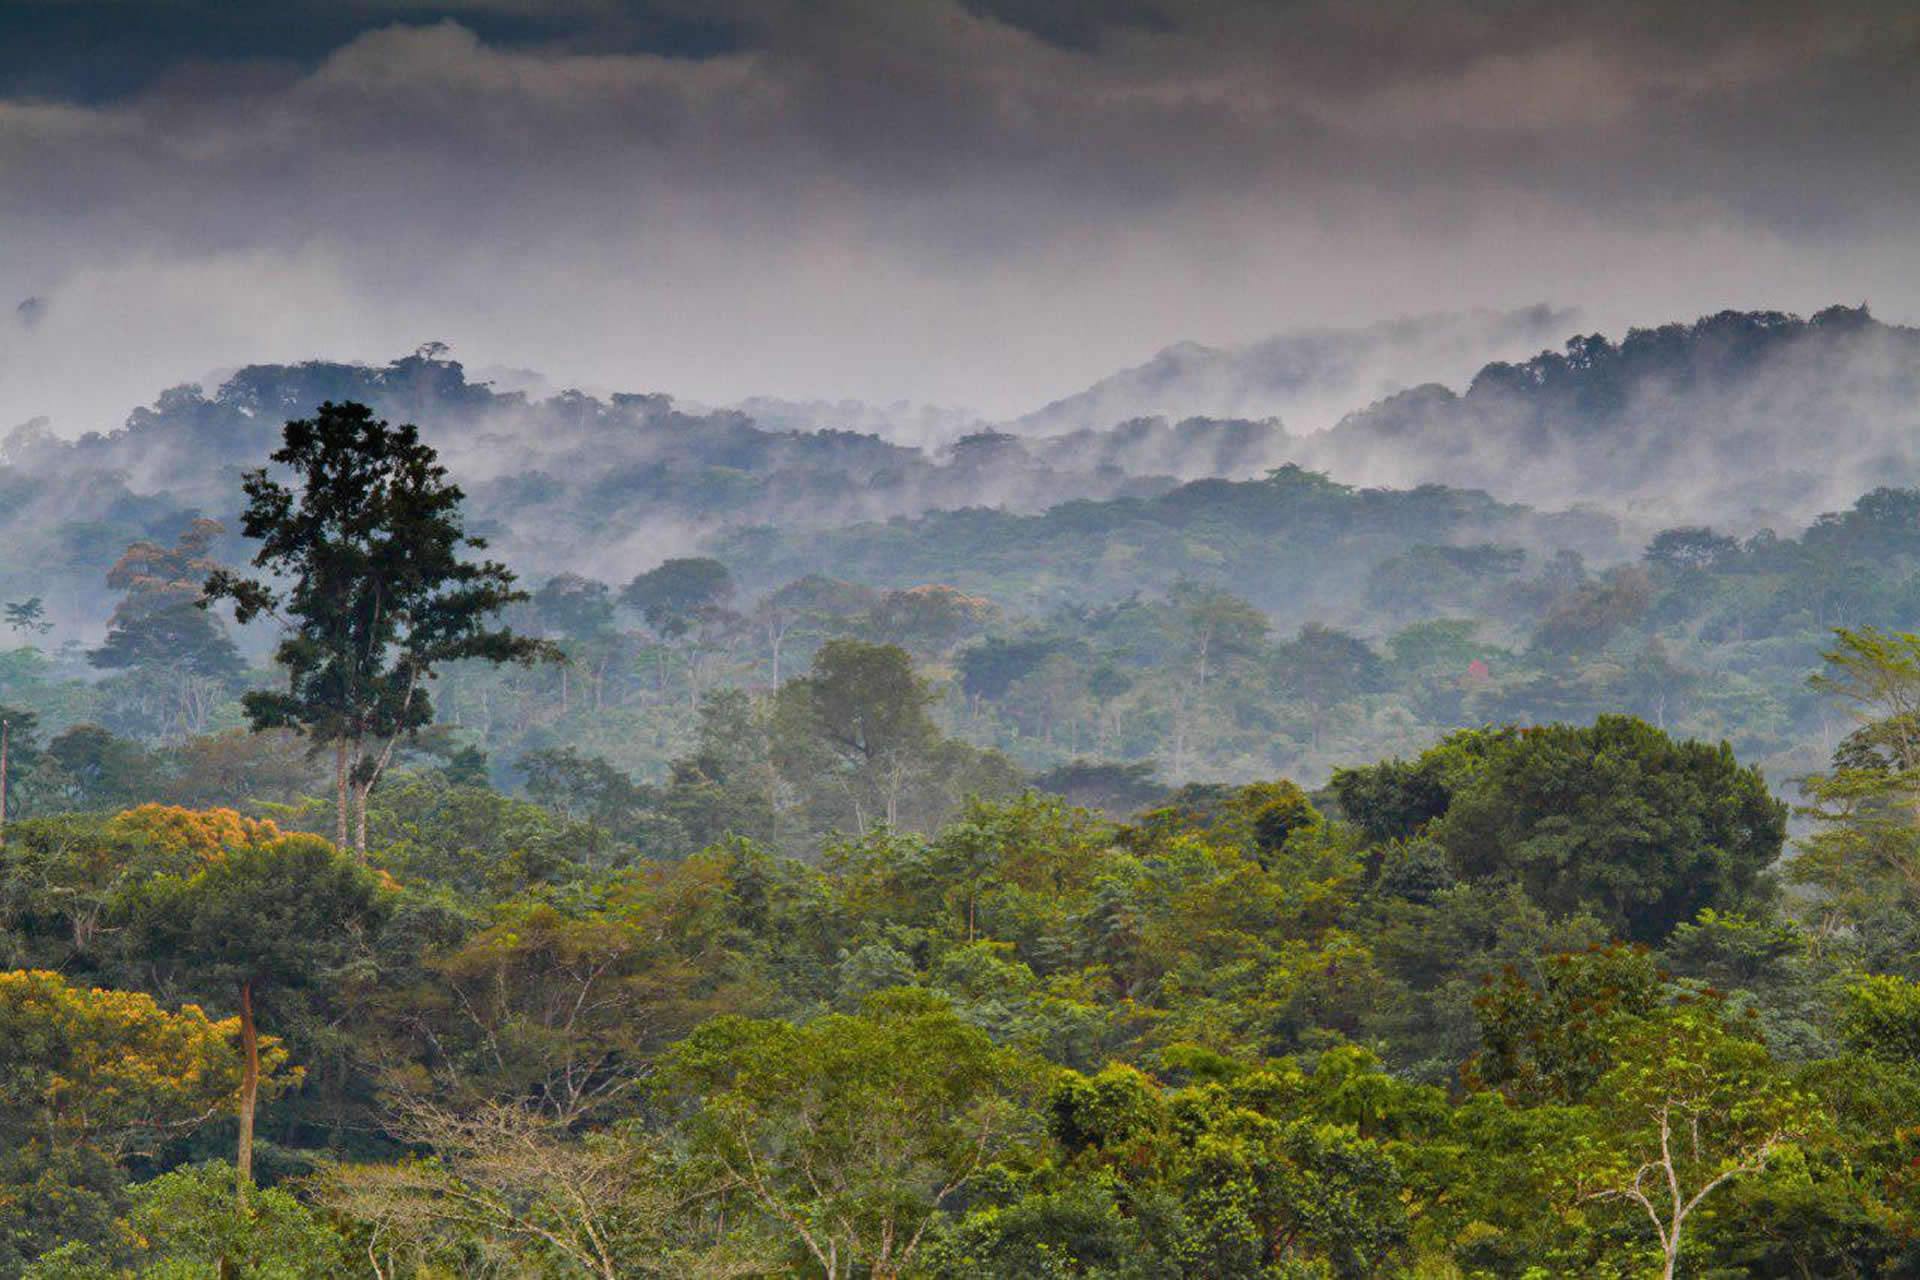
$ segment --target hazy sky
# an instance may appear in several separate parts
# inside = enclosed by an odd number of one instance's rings
[[[4,0],[0,34],[0,429],[44,412],[65,432],[109,426],[163,386],[247,361],[325,357],[382,360],[434,338],[472,365],[531,365],[561,381],[721,400],[744,396],[910,398],[1015,413],[1074,390],[1179,338],[1226,343],[1305,326],[1360,324],[1406,313],[1552,302],[1609,331],[1734,306],[1800,310],[1867,299],[1884,319],[1920,320],[1920,4],[1888,3],[1169,0],[656,0],[254,3]]]

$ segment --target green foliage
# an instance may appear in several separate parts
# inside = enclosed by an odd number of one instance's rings
[[[972,794],[997,795],[1014,789],[1014,772],[1004,760],[943,737],[929,710],[937,695],[915,671],[907,652],[897,647],[836,638],[817,651],[810,673],[787,682],[779,692],[771,727],[771,764],[799,790],[804,821],[815,831],[843,830],[863,834],[879,826],[923,828],[934,825]]]
[[[703,612],[720,607],[734,590],[732,578],[725,566],[712,558],[667,559],[659,567],[635,577],[621,593],[622,603],[642,614],[650,628],[673,640],[690,631]]]
[[[39,596],[33,596],[21,601],[9,602],[4,606],[5,625],[20,635],[40,635],[52,630],[52,624],[46,620],[43,602]]]
[[[1839,1030],[1861,1057],[1787,1068],[1759,1038],[1817,1054],[1829,962],[1807,936],[1765,910],[1704,910],[1675,926],[1656,960],[1520,883],[1458,882],[1443,838],[1460,804],[1481,798],[1529,734],[1459,734],[1422,761],[1454,796],[1424,837],[1379,847],[1286,781],[1190,788],[1125,828],[1042,795],[971,804],[926,836],[884,829],[828,842],[815,863],[782,860],[738,839],[670,860],[586,858],[581,823],[428,773],[403,776],[372,808],[374,872],[319,841],[228,813],[146,807],[112,819],[32,820],[7,846],[13,936],[122,982],[232,1002],[246,981],[301,1074],[267,1065],[263,1182],[241,1218],[218,1168],[194,1172],[229,1218],[180,1207],[188,1236],[141,1235],[142,1175],[227,1138],[162,1130],[126,1150],[112,1110],[92,1105],[84,1137],[14,1160],[0,1205],[58,1184],[67,1198],[40,1230],[23,1220],[13,1249],[49,1274],[189,1273],[211,1247],[273,1275],[279,1240],[321,1230],[295,1257],[375,1256],[391,1271],[665,1275],[792,1270],[851,1275],[1322,1275],[1634,1272],[1675,1239],[1684,1266],[1897,1260],[1911,1211],[1901,1127],[1912,1099],[1897,983],[1860,984]],[[1659,1149],[1655,1112],[1664,1105],[1700,1138],[1672,1166],[1696,1208],[1654,1224],[1631,1196]],[[754,722],[736,705],[702,752],[753,764]],[[211,1022],[202,1038],[233,1069],[234,1043]],[[318,1180],[291,1181],[328,1148],[337,1153]],[[131,991],[97,995],[174,1019]],[[23,1133],[47,1127],[28,1099],[17,1109]],[[162,1066],[143,1085],[164,1100],[174,1068]],[[1733,1205],[1765,1226],[1738,1230]]]
[[[182,735],[152,643],[131,674],[83,685],[78,651],[2,654],[14,819],[0,849],[0,1274],[1330,1276],[1904,1273],[1920,1237],[1912,1116],[1919,1105],[1912,636],[1850,630],[1829,646],[1827,674],[1803,691],[1825,625],[1852,617],[1915,626],[1907,580],[1920,570],[1913,498],[1874,494],[1801,536],[1742,543],[1691,526],[1653,538],[1592,514],[1545,515],[1435,487],[1359,492],[1302,469],[1176,487],[1128,480],[1128,496],[1039,515],[972,509],[854,529],[734,527],[618,590],[545,566],[546,586],[524,599],[502,566],[467,560],[463,500],[410,428],[388,428],[357,405],[291,424],[285,484],[256,473],[248,494],[273,588],[215,576],[243,613],[285,601],[296,649],[269,699],[299,732]],[[648,462],[594,493],[593,521],[678,511],[693,529],[773,495],[774,474],[818,505],[856,495],[867,510],[935,477],[899,449],[845,433],[775,438],[739,418],[702,421],[644,397],[617,406],[571,401],[582,431],[647,442]],[[62,532],[59,550],[143,604],[120,650],[151,642],[212,644],[170,631],[163,606],[186,606],[219,540],[204,526],[169,548],[140,540],[179,513]],[[1770,891],[1785,816],[1748,760],[1776,774],[1815,767],[1826,693],[1857,713],[1812,786],[1814,824],[1791,875],[1810,893],[1783,903]],[[434,352],[384,370],[307,370],[302,393],[407,395],[410,410],[479,394]],[[572,476],[501,476],[475,526],[513,530],[521,506],[547,547],[585,536]],[[152,413],[256,434],[290,408],[268,375],[235,383],[247,412],[188,395]],[[954,449],[953,474],[1015,475],[1042,453],[1065,476],[1073,448],[988,435]],[[240,672],[201,699],[204,727],[240,724]],[[362,859],[296,828],[365,829]],[[767,470],[772,453],[835,459],[826,471]],[[494,664],[564,647],[566,664]]]
[[[249,1213],[236,1214],[231,1197],[232,1167],[208,1163],[177,1169],[132,1189],[130,1209],[115,1222],[111,1238],[99,1244],[70,1243],[43,1255],[24,1271],[25,1280],[109,1280],[136,1276],[167,1280],[192,1280],[216,1273],[256,1280],[321,1280],[347,1273],[352,1268],[350,1243],[319,1214],[288,1191],[270,1188],[255,1194]]]
[[[389,893],[377,876],[316,837],[295,834],[266,844],[232,848],[189,875],[160,875],[129,892],[127,914],[144,953],[176,959],[204,990],[229,990],[251,982],[267,989],[312,984],[343,964],[389,909]]]
[[[1066,1163],[1037,1170],[1018,1191],[969,1214],[937,1257],[939,1274],[962,1274],[966,1264],[1005,1276],[1021,1261],[1042,1267],[1038,1274],[1072,1274],[1069,1260],[1084,1261],[1095,1275],[1376,1274],[1398,1260],[1407,1240],[1400,1168],[1382,1144],[1358,1131],[1351,1114],[1377,1124],[1396,1108],[1352,1107],[1374,1081],[1395,1092],[1362,1056],[1351,1063],[1335,1058],[1308,1080],[1290,1065],[1241,1075],[1232,1082],[1168,1091],[1137,1071],[1116,1065],[1090,1077],[1070,1075],[1056,1084],[1049,1097],[1050,1128]]]
[[[619,840],[633,832],[625,823],[610,833],[591,819],[608,816],[604,809],[587,820],[571,818],[566,806],[543,807],[484,786],[454,785],[438,774],[412,773],[397,776],[370,801],[368,827],[379,865],[404,883],[428,882],[483,901],[499,901],[536,884],[568,882],[589,869],[625,864],[632,852]]]
[[[1792,921],[1717,912],[1708,908],[1694,920],[1675,927],[1661,952],[1664,965],[1676,974],[1697,978],[1716,988],[1774,990],[1798,978],[1808,956],[1808,939]]]
[[[1803,787],[1813,803],[1801,811],[1817,828],[1786,868],[1789,879],[1816,891],[1825,930],[1850,934],[1866,965],[1886,968],[1911,951],[1910,921],[1920,879],[1920,690],[1920,636],[1865,629],[1836,631],[1836,645],[1823,655],[1827,666],[1809,681],[1814,688],[1849,707],[1860,724],[1834,754],[1831,771],[1809,777]]]
[[[871,996],[859,1015],[831,1015],[801,1026],[724,1017],[705,1024],[672,1050],[664,1077],[676,1091],[699,1100],[691,1125],[698,1151],[726,1173],[746,1211],[766,1215],[832,1277],[859,1267],[891,1276],[912,1263],[940,1207],[978,1177],[1007,1147],[1022,1124],[1015,1091],[1024,1069],[1020,1062],[926,994],[905,990]]]
[[[1484,768],[1489,755],[1512,731],[1464,731],[1454,733],[1410,763],[1395,759],[1370,766],[1335,770],[1328,784],[1344,815],[1377,844],[1412,837],[1448,811],[1456,792],[1466,785]]]
[[[233,1040],[237,1024],[213,1022],[195,1005],[170,1014],[143,993],[75,988],[55,974],[43,971],[0,972],[0,1125],[13,1145],[89,1146],[120,1159],[186,1133],[232,1103],[240,1084],[241,1061]],[[270,1043],[265,1050],[270,1073],[285,1057]]]
[[[1712,1003],[1678,1004],[1619,1024],[1609,1046],[1614,1063],[1594,1092],[1597,1125],[1569,1177],[1587,1199],[1624,1201],[1642,1209],[1654,1228],[1670,1276],[1685,1246],[1684,1229],[1695,1211],[1729,1183],[1761,1173],[1796,1153],[1794,1144],[1821,1138],[1833,1123],[1830,1113],[1772,1062],[1764,1046],[1728,1028]]]
[[[1736,909],[1765,901],[1770,888],[1766,873],[1785,841],[1786,807],[1772,798],[1756,770],[1740,768],[1728,746],[1674,741],[1650,726],[1627,717],[1603,717],[1590,728],[1548,726],[1513,735],[1492,749],[1478,775],[1453,798],[1434,833],[1464,877],[1479,880],[1514,878],[1542,905],[1560,912],[1587,906],[1631,939],[1657,942],[1704,907]]]
[[[203,606],[203,581],[220,567],[209,551],[224,527],[207,519],[190,520],[172,547],[166,549],[146,540],[136,541],[106,573],[107,585],[125,593],[111,616],[105,641],[87,657],[94,666],[111,670],[135,669],[148,684],[167,688],[160,720],[146,728],[173,735],[205,729],[213,701],[232,687],[244,670],[243,660],[217,620]]]
[[[1840,1032],[1849,1050],[1902,1066],[1920,1066],[1920,985],[1896,975],[1865,975],[1845,988],[1840,1013]]]
[[[1664,995],[1659,974],[1646,952],[1621,946],[1580,954],[1565,954],[1547,958],[1537,984],[1511,968],[1475,1002],[1483,1048],[1465,1072],[1475,1086],[1498,1087],[1511,1099],[1523,1102],[1577,1102],[1585,1100],[1612,1065],[1611,1048],[1622,1022],[1647,1016],[1659,1007]]]

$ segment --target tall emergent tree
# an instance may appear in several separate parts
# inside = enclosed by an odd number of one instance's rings
[[[243,701],[254,729],[294,728],[335,753],[336,841],[366,852],[366,801],[390,762],[395,745],[432,722],[432,707],[425,685],[440,664],[460,659],[529,663],[555,654],[548,644],[489,624],[502,607],[526,598],[507,569],[495,561],[467,561],[462,553],[486,545],[463,531],[458,510],[464,496],[410,423],[393,428],[362,404],[326,402],[312,419],[291,420],[271,460],[296,474],[292,487],[259,469],[246,475],[243,533],[263,543],[252,563],[272,575],[265,581],[216,570],[206,581],[206,598],[231,600],[242,625],[262,615],[279,619],[288,630],[275,655],[290,677],[287,692],[248,692]]]

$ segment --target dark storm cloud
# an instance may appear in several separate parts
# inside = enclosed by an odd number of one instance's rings
[[[48,302],[41,322],[0,334],[0,427],[50,408],[67,430],[101,425],[163,384],[244,360],[322,354],[377,359],[437,337],[473,361],[538,366],[565,380],[697,395],[917,396],[1012,413],[1069,392],[1180,337],[1231,343],[1294,327],[1365,323],[1408,312],[1555,301],[1615,327],[1736,305],[1812,306],[1867,297],[1894,319],[1918,310],[1920,17],[1906,4],[1260,2],[1256,0],[840,0],[802,5],[769,0],[255,6],[47,1],[0,9],[0,289]]]
[[[489,43],[505,47],[578,43],[607,50],[701,57],[722,53],[735,46],[736,33],[726,17],[703,14],[698,5],[605,5],[564,0],[466,4],[392,4],[329,0],[207,4],[202,0],[16,0],[0,7],[0,94],[100,103],[136,94],[184,66],[203,72],[222,63],[267,62],[292,70],[309,70],[335,49],[363,33],[390,24],[459,20]]]

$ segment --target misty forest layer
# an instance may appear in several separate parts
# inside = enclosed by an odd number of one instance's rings
[[[1018,419],[767,401],[704,409],[662,393],[535,396],[475,380],[436,343],[382,367],[308,361],[170,389],[115,429],[67,439],[42,420],[14,428],[0,453],[0,946],[0,1276],[1148,1276],[1905,1275],[1920,1267],[1912,1118],[1920,1091],[1920,493],[1920,333],[1841,306],[1810,317],[1730,312],[1483,366],[1466,386],[1403,388],[1308,431],[1268,411],[1356,385],[1395,343],[1446,344],[1436,322],[1211,350],[1186,344]],[[1510,337],[1559,318],[1544,310],[1487,321]]]

